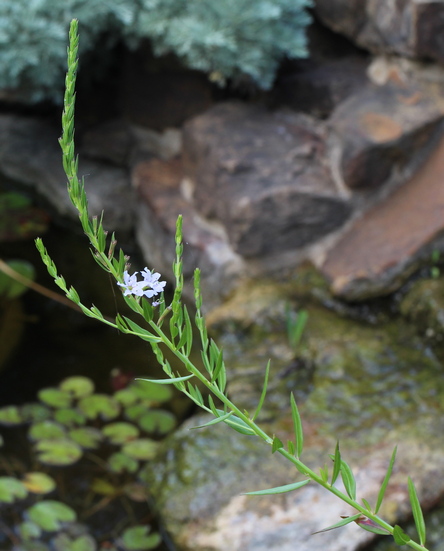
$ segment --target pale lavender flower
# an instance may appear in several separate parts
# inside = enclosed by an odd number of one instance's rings
[[[138,296],[143,296],[144,292],[143,290],[144,282],[139,282],[137,279],[137,272],[130,276],[125,269],[123,276],[125,283],[117,282],[118,285],[124,288],[124,295],[127,296],[132,294]]]
[[[124,295],[146,296],[147,298],[151,298],[163,292],[166,282],[159,281],[160,273],[151,271],[146,267],[141,273],[143,280],[139,281],[137,279],[137,271],[131,277],[126,270],[124,273],[124,283],[117,282],[121,286],[125,289]],[[155,306],[159,304],[157,301],[152,304]]]
[[[143,280],[144,285],[152,288],[145,290],[145,295],[149,298],[163,292],[166,283],[165,281],[161,282],[159,281],[160,273],[148,270],[146,267],[141,273],[143,277],[144,281]]]

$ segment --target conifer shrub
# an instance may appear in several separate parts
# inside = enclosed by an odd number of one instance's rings
[[[12,98],[31,103],[48,99],[60,104],[62,97],[66,48],[66,34],[71,18],[79,19],[82,37],[81,53],[98,50],[110,52],[116,42],[123,41],[129,48],[136,48],[142,39],[149,39],[156,55],[173,53],[188,67],[206,72],[211,78],[222,84],[227,80],[247,76],[265,90],[271,86],[280,60],[284,57],[303,57],[307,56],[305,28],[311,20],[306,8],[312,4],[310,0],[169,0],[72,0],[4,0],[0,5],[0,99],[8,96],[13,91]]]

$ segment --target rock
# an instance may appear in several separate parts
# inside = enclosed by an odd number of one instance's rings
[[[183,217],[184,259],[184,274],[188,282],[191,278],[195,268],[199,267],[201,271],[201,282],[207,308],[216,305],[232,290],[245,270],[243,261],[231,248],[227,241],[224,228],[220,225],[206,223],[183,196],[188,186],[184,178],[181,159],[174,159],[167,161],[153,159],[136,165],[132,172],[132,183],[139,196],[136,212],[136,238],[148,264],[173,279],[172,263],[175,257],[174,240],[177,218],[180,213]],[[193,296],[192,285],[187,285],[184,292],[191,300]]]
[[[440,472],[444,466],[441,432],[444,415],[444,387],[440,362],[421,343],[406,324],[396,320],[376,328],[341,318],[323,309],[310,307],[308,324],[300,350],[300,357],[312,358],[315,368],[310,384],[298,401],[304,426],[305,440],[302,460],[316,471],[326,463],[338,437],[341,442],[341,453],[355,474],[359,496],[374,504],[394,446],[398,445],[397,462],[380,513],[389,523],[401,522],[410,515],[406,476],[413,476],[425,510],[433,506],[444,493],[444,484],[433,473]],[[192,431],[188,428],[207,422],[209,417],[198,415],[162,444],[160,455],[146,466],[144,476],[166,528],[177,546],[184,550],[205,551],[299,550],[314,551],[321,549],[348,551],[360,549],[374,537],[352,525],[346,528],[317,535],[312,533],[340,521],[340,515],[351,515],[349,508],[312,483],[297,491],[273,496],[249,497],[242,493],[290,483],[304,478],[276,452],[273,456],[264,442],[253,437],[240,435],[222,424]],[[271,322],[275,327],[285,321],[282,309],[283,298],[278,288],[275,297],[268,293],[259,310],[267,315],[266,301],[274,311],[269,321],[252,328],[251,323],[258,311],[255,307],[250,317],[251,293],[239,307],[247,312],[247,330],[235,332],[227,315],[225,329],[220,325],[228,374],[228,392],[238,407],[253,411],[260,395],[260,388],[256,388],[256,400],[252,399],[253,380],[258,380],[258,356],[266,357],[263,347],[266,326]],[[297,390],[298,376],[296,371],[279,369],[270,376],[270,385],[260,424],[269,434],[275,434],[284,442],[293,437],[288,404],[288,392]],[[279,337],[285,348],[286,335],[275,331],[271,350],[277,350]],[[243,390],[239,378],[245,381]]]
[[[327,118],[337,105],[356,92],[368,83],[368,78],[366,74],[366,67],[369,61],[364,57],[355,55],[342,58],[317,61],[312,59],[292,61],[278,79],[272,93],[273,105],[286,106],[298,112],[305,113],[320,118]]]
[[[32,187],[48,201],[60,216],[77,220],[78,215],[70,201],[66,189],[66,177],[62,166],[61,151],[58,142],[60,130],[42,119],[12,115],[0,115],[0,171],[8,177],[22,184]],[[80,160],[79,175],[84,175],[91,215],[101,216],[102,211],[106,211],[105,227],[112,230],[116,228],[123,232],[130,232],[133,227],[134,215],[134,203],[128,176],[124,170],[93,161]],[[126,205],[122,210],[121,205]]]
[[[331,283],[331,289],[338,296],[348,300],[363,300],[371,297],[385,295],[399,288],[424,260],[429,259],[434,249],[443,250],[443,233],[444,225],[441,206],[444,201],[444,189],[442,185],[442,175],[444,171],[444,139],[439,144],[426,162],[401,188],[397,188],[388,198],[369,209],[363,216],[352,223],[335,244],[329,250],[321,267],[322,273]]]
[[[166,160],[177,156],[181,149],[181,132],[177,129],[169,128],[160,132],[133,125],[122,119],[115,119],[86,130],[81,137],[81,153],[87,157],[124,167],[132,166],[143,160],[154,156]]]
[[[195,207],[204,216],[222,223],[226,229],[229,241],[236,253],[248,258],[297,249],[320,238],[342,225],[351,213],[350,202],[338,192],[330,175],[324,154],[324,132],[321,124],[313,119],[287,111],[270,113],[260,106],[237,103],[218,104],[206,113],[187,122],[184,128],[183,149],[185,173],[193,182]]]
[[[442,342],[444,338],[444,281],[441,279],[419,279],[412,284],[400,303],[400,312],[416,326],[420,334],[425,336],[433,342]]]
[[[396,54],[407,57],[432,59],[444,63],[444,44],[441,39],[442,29],[442,21],[444,17],[444,6],[441,1],[431,0],[405,0],[401,2],[388,2],[384,0],[315,0],[315,12],[321,21],[336,32],[343,34],[360,46],[374,53]]]
[[[336,173],[345,185],[354,189],[381,187],[395,175],[401,172],[414,157],[421,157],[422,152],[432,143],[440,126],[444,112],[441,97],[426,87],[412,82],[408,83],[391,81],[381,86],[368,85],[341,103],[335,110],[329,120],[331,131],[331,160],[337,167]]]

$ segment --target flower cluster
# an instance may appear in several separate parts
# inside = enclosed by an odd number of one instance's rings
[[[151,271],[146,267],[141,273],[143,279],[139,281],[137,278],[138,271],[131,275],[130,276],[126,270],[123,275],[124,283],[117,282],[118,285],[124,288],[124,295],[146,296],[147,298],[151,298],[163,292],[166,282],[164,281],[159,281],[160,273]],[[153,303],[153,305],[157,305],[159,303]]]

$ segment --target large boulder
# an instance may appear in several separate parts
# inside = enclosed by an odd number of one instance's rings
[[[62,166],[62,155],[58,140],[61,130],[44,119],[14,115],[0,115],[0,172],[13,180],[35,190],[48,201],[58,215],[70,219],[77,219],[78,215],[69,199],[66,188],[67,179]],[[83,158],[79,165],[79,176],[84,178],[91,215],[101,216],[102,211],[106,211],[105,227],[111,229],[119,228],[123,232],[129,232],[133,229],[134,207],[134,200],[127,172],[123,168]]]
[[[329,120],[329,126],[331,130],[331,151],[332,163],[336,165],[336,172],[346,186],[356,189],[381,187],[402,171],[413,159],[422,158],[441,128],[440,124],[444,113],[440,95],[425,85],[411,81],[398,81],[391,79],[382,85],[369,83],[337,106]]]
[[[442,183],[442,175],[444,171],[444,140],[442,139],[428,160],[403,186],[398,188],[388,197],[368,210],[364,215],[353,222],[330,249],[322,264],[322,270],[326,278],[330,280],[333,292],[338,296],[348,300],[361,300],[390,293],[400,287],[413,272],[419,268],[424,261],[431,258],[433,250],[442,250],[444,246],[444,223],[442,215],[442,206],[444,199],[444,189]]]
[[[377,327],[347,320],[318,307],[308,306],[309,319],[296,364],[288,361],[291,356],[284,329],[279,333],[276,328],[285,326],[285,293],[273,281],[259,293],[250,285],[212,316],[213,327],[222,339],[229,380],[228,392],[238,407],[253,412],[259,399],[261,375],[269,353],[272,357],[269,392],[260,419],[261,426],[284,442],[293,437],[288,393],[295,392],[301,410],[305,435],[304,461],[316,471],[325,464],[332,468],[327,453],[333,453],[337,437],[341,442],[342,457],[350,464],[356,477],[359,495],[374,504],[394,446],[399,445],[396,466],[380,514],[391,523],[402,522],[410,513],[406,476],[412,476],[425,509],[431,508],[444,493],[444,485],[432,474],[444,468],[442,438],[444,388],[440,363],[405,323],[395,319]],[[311,484],[295,492],[272,496],[250,497],[242,493],[290,483],[302,479],[301,475],[277,453],[272,455],[267,445],[258,438],[240,435],[222,424],[198,430],[188,430],[206,421],[209,417],[196,416],[165,442],[157,460],[145,467],[145,478],[166,528],[177,545],[184,551],[258,551],[322,550],[350,551],[362,548],[373,536],[352,524],[343,529],[316,535],[312,533],[340,521],[340,515],[351,515],[352,511],[321,488]],[[304,372],[311,363],[310,375],[304,384]]]
[[[187,122],[184,128],[183,154],[186,175],[192,180],[194,205],[203,216],[214,219],[224,225],[230,242],[236,252],[244,257],[258,257],[273,253],[297,249],[315,241],[344,224],[351,212],[350,202],[337,189],[331,176],[325,154],[325,132],[322,125],[314,119],[288,111],[269,112],[261,106],[226,102]]]
[[[444,63],[444,43],[442,39],[442,23],[444,15],[444,2],[433,0],[404,0],[400,1],[374,0],[315,0],[315,12],[322,22],[336,32],[343,34],[348,37],[358,45],[374,53],[396,54],[407,57],[418,58],[427,58],[436,60],[440,63]]]

